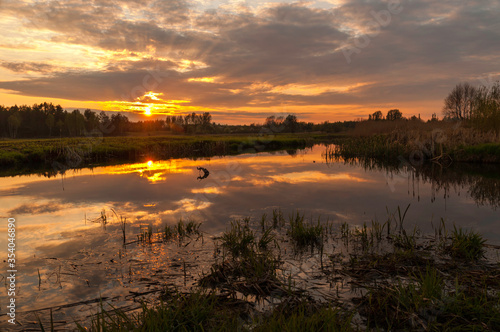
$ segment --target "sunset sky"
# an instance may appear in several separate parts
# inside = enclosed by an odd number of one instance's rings
[[[294,113],[301,120],[318,122],[356,119],[378,110],[400,109],[406,117],[415,114],[427,119],[433,113],[441,114],[443,100],[456,83],[466,81],[476,85],[489,85],[500,78],[500,0],[442,1],[416,1],[324,0],[320,1],[166,0],[115,0],[22,1],[0,0],[0,105],[31,104],[49,101],[71,108],[132,112],[135,120],[147,114],[173,114],[210,111],[217,123],[263,122],[266,116]]]

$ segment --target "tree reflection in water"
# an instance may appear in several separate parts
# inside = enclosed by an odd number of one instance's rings
[[[379,159],[363,158],[346,158],[325,152],[323,155],[327,164],[342,162],[349,165],[360,166],[369,171],[384,171],[387,175],[388,181],[394,181],[395,177],[401,179],[406,178],[408,185],[408,193],[420,199],[419,187],[420,183],[424,184],[429,183],[432,189],[431,201],[434,202],[437,196],[442,194],[445,201],[449,197],[449,193],[452,189],[460,195],[461,190],[466,190],[467,194],[473,199],[478,206],[489,206],[496,210],[500,205],[500,165],[492,164],[482,164],[456,163],[449,166],[445,167],[437,163],[427,162],[420,166],[416,167],[407,162],[399,161],[396,163],[385,162]]]

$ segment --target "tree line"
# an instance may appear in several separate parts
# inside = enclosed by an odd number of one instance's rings
[[[163,119],[148,120],[134,122],[129,120],[127,116],[119,113],[109,115],[105,112],[97,112],[87,109],[82,112],[78,110],[68,111],[59,106],[47,102],[30,106],[18,106],[6,107],[0,106],[0,137],[18,138],[67,137],[77,137],[99,132],[106,136],[117,136],[135,132],[155,132],[164,131],[168,133],[203,134],[212,133],[216,134],[247,133],[281,133],[320,132],[335,133],[354,128],[356,121],[332,122],[326,121],[318,123],[299,121],[295,115],[291,114],[287,116],[271,116],[266,118],[263,124],[237,125],[227,125],[213,123],[211,114],[207,112],[200,114],[196,113],[168,116]]]
[[[110,115],[104,112],[97,112],[87,109],[82,112],[80,110],[66,111],[61,106],[46,102],[41,104],[6,107],[0,105],[0,136],[14,138],[53,137],[77,137],[91,134],[97,131],[105,135],[122,135],[128,132],[139,132],[166,131],[192,133],[207,133],[212,132],[211,114],[207,112],[199,115],[194,113],[186,115],[168,116],[164,119],[151,120],[132,122],[125,115],[118,113]]]
[[[478,87],[473,86],[466,82],[460,83],[455,86],[444,101],[443,113],[445,119],[454,120],[461,120],[468,121],[477,128],[483,130],[488,131],[492,130],[498,133],[500,130],[500,83],[498,82],[488,87],[483,85]]]
[[[374,114],[369,114],[368,121],[384,121],[382,120],[389,121],[408,120],[411,121],[422,121],[419,114],[418,118],[416,115],[412,115],[412,116],[408,118],[404,117],[402,112],[398,109],[392,109],[387,112],[386,116],[384,116],[384,115],[380,110],[373,113]],[[434,113],[429,121],[437,121],[437,115]]]

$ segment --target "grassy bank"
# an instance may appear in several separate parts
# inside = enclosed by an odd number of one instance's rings
[[[287,149],[296,149],[308,147],[316,143],[329,141],[330,136],[317,134],[284,134],[270,136],[216,135],[194,136],[183,136],[125,137],[94,137],[54,139],[6,140],[0,141],[0,166],[7,167],[30,167],[68,168],[83,167],[91,164],[124,161],[134,161],[152,159],[185,158],[205,157]]]
[[[81,331],[357,331],[363,330],[376,331],[410,330],[414,331],[443,330],[464,331],[500,330],[500,266],[497,260],[484,258],[495,256],[493,246],[487,245],[481,235],[471,230],[447,226],[443,220],[434,228],[434,234],[421,235],[416,227],[412,230],[405,228],[404,221],[408,208],[404,211],[398,208],[394,213],[390,213],[385,222],[375,222],[359,226],[307,220],[298,212],[285,218],[280,210],[274,211],[271,220],[265,214],[256,222],[248,218],[234,221],[220,237],[216,237],[212,266],[201,274],[188,292],[168,287],[154,303],[144,304],[132,312],[101,304],[98,313],[89,321],[78,323]],[[172,227],[144,237],[138,236],[137,245],[144,246],[171,241],[179,241],[179,248],[199,237],[199,224],[192,222],[190,226],[182,221]],[[292,274],[293,265],[286,265],[291,257],[302,257],[303,261],[316,262],[298,274]],[[326,280],[323,288],[311,287],[313,280]],[[52,320],[44,315],[38,324],[48,327]],[[307,275],[306,283],[299,282],[303,272]],[[194,230],[188,235],[187,228]],[[186,264],[183,269],[186,279]]]
[[[453,122],[432,122],[426,123],[419,121],[402,121],[367,121],[358,123],[356,127],[349,135],[337,140],[338,147],[328,152],[333,156],[337,156],[349,158],[370,158],[379,159],[398,164],[404,162],[413,166],[418,166],[427,161],[431,161],[445,165],[456,162],[500,163],[500,138],[497,132],[481,132],[465,123]]]

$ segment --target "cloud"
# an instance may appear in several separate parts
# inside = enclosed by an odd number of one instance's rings
[[[33,72],[46,74],[44,73],[50,73],[58,70],[58,67],[46,63],[34,62],[15,62],[1,61],[0,66],[14,72],[19,73],[24,73]]]
[[[55,213],[69,207],[67,205],[51,202],[52,203],[40,204],[23,204],[9,211],[9,214],[14,215],[39,214]]]
[[[458,81],[476,81],[497,71],[500,64],[500,28],[496,14],[500,9],[500,3],[491,0],[457,3],[453,1],[401,1],[398,11],[390,12],[390,1],[345,0],[330,7],[314,2],[267,4],[259,2],[256,8],[240,6],[220,7],[207,10],[195,2],[179,1],[120,1],[100,0],[85,2],[71,0],[63,2],[10,2],[3,7],[7,15],[19,16],[31,30],[52,32],[44,38],[55,45],[75,44],[85,46],[99,55],[104,66],[98,70],[58,67],[44,62],[21,59],[17,62],[3,61],[1,66],[17,73],[36,72],[45,76],[0,83],[0,88],[12,90],[24,95],[93,101],[122,100],[132,101],[147,91],[163,93],[166,99],[189,100],[190,105],[218,109],[222,112],[244,107],[277,107],[285,103],[297,105],[366,106],[406,103],[432,102],[435,107],[428,113],[439,112],[441,100]],[[357,48],[346,61],[345,47]],[[151,78],[153,72],[162,77],[154,83]],[[216,80],[201,79],[216,76]]]

